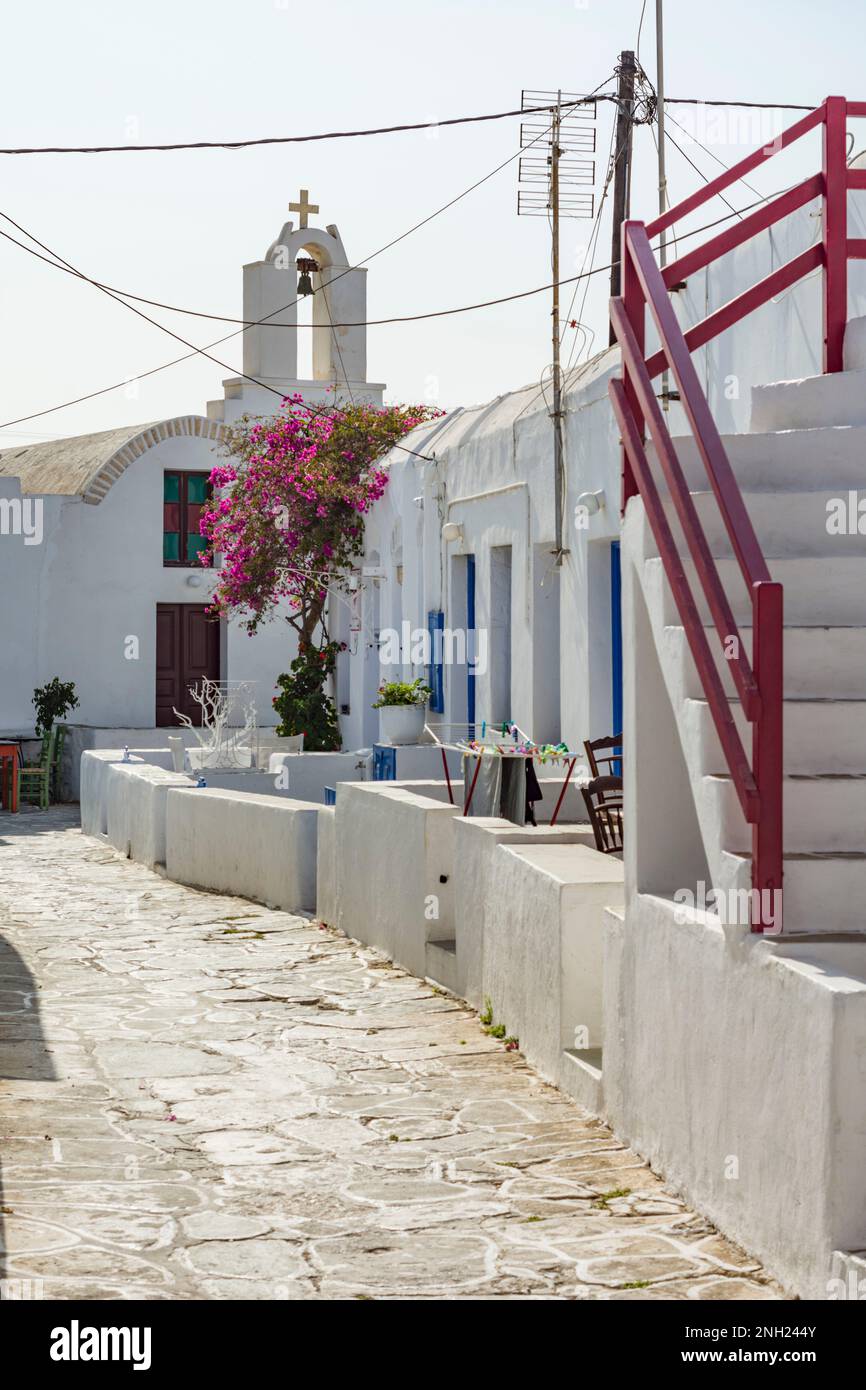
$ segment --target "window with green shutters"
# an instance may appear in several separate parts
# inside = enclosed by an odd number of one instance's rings
[[[211,493],[208,473],[176,471],[165,471],[164,476],[163,517],[163,562],[165,566],[194,566],[199,564],[198,555],[206,548],[207,542],[199,533],[199,523],[202,510],[210,501]]]

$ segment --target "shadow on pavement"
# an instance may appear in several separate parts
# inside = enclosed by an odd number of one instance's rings
[[[30,971],[19,952],[0,934],[0,1105],[5,1109],[15,1104],[15,1087],[9,1084],[18,1081],[35,1082],[56,1080],[56,1072],[43,1035],[36,984]],[[0,1137],[0,1279],[6,1278],[6,1245],[4,1219],[5,1202],[2,1161],[2,1137]]]

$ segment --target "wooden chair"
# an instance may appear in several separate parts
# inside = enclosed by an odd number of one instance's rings
[[[584,741],[584,747],[592,778],[596,779],[603,775],[622,776],[622,733],[588,741]],[[610,750],[606,754],[604,750]]]
[[[581,789],[599,852],[607,854],[621,853],[623,848],[623,802],[622,797],[623,785],[622,778],[610,775],[596,777]]]
[[[18,781],[19,804],[25,800],[32,804],[38,804],[41,809],[47,809],[49,804],[52,769],[55,757],[58,725],[42,735],[39,763],[26,763],[19,766]],[[36,797],[32,796],[35,790]]]

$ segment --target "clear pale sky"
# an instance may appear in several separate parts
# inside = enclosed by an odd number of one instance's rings
[[[0,145],[87,144],[258,137],[421,121],[518,107],[521,87],[588,91],[610,76],[620,49],[635,47],[642,0],[476,0],[418,5],[399,0],[147,0],[46,0],[6,9]],[[260,259],[288,215],[287,204],[306,185],[325,222],[337,222],[351,261],[365,257],[517,152],[519,118],[482,125],[339,142],[245,150],[86,156],[0,157],[0,208],[85,273],[126,290],[187,307],[240,316],[242,263]],[[726,0],[666,0],[666,86],[671,96],[813,103],[832,92],[865,99],[866,8],[855,0]],[[4,423],[165,363],[185,349],[94,289],[0,241],[0,422]],[[368,316],[381,317],[451,307],[534,287],[550,280],[547,221],[516,217],[516,160],[454,208],[370,264]],[[387,399],[472,404],[536,379],[549,362],[550,300],[544,296],[441,320],[369,330],[369,378],[388,382]],[[228,372],[199,357],[127,388],[0,432],[0,447],[204,410]],[[655,152],[648,129],[637,130],[632,216],[649,218],[656,212]],[[747,129],[696,130],[719,158],[731,164],[752,146]],[[568,220],[563,227],[562,275],[578,272],[592,224]],[[199,346],[232,328],[159,311],[147,311]],[[675,202],[697,186],[698,178],[676,150],[668,150],[670,194]],[[606,276],[594,279],[584,317],[605,341]],[[611,131],[612,108],[599,107],[596,192],[602,187]],[[641,62],[655,80],[654,0],[648,0],[641,44]],[[720,167],[673,126],[672,133],[711,177]],[[241,363],[238,339],[213,350],[235,371]],[[787,185],[775,168],[752,179],[761,192]],[[595,263],[609,261],[610,231],[605,217]],[[739,185],[732,200],[742,207],[755,196]],[[684,108],[671,108],[683,125],[692,119]],[[781,127],[757,127],[757,140]],[[717,202],[705,221],[727,211]]]

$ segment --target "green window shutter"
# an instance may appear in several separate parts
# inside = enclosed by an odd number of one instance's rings
[[[199,521],[202,510],[210,500],[209,473],[168,471],[164,473],[163,494],[163,560],[164,564],[195,565],[199,554],[207,548],[207,540],[199,534]]]
[[[188,533],[187,538],[187,559],[195,564],[198,554],[207,548],[207,539],[195,533]]]
[[[208,475],[189,473],[187,477],[187,501],[191,504],[200,504],[208,501]]]

